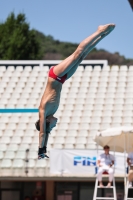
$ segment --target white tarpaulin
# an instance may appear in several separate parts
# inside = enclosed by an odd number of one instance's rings
[[[97,157],[97,151],[95,150],[73,150],[61,149],[63,150],[52,149],[50,153],[50,173],[53,174],[63,175],[67,174],[79,176],[82,175],[87,175],[89,174],[94,175],[95,173],[95,169]],[[124,161],[124,155],[123,153],[119,153],[109,152],[115,156],[115,174],[119,176],[120,175],[124,175],[126,168],[125,170]],[[103,150],[98,152],[99,154],[103,153]]]

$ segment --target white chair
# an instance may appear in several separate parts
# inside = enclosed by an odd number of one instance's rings
[[[31,152],[33,149],[33,151],[37,151],[38,149],[38,144],[31,144],[29,148],[30,148]]]
[[[122,126],[122,123],[118,123],[114,122],[111,124],[111,127],[118,127]]]
[[[10,137],[7,136],[3,136],[0,140],[0,144],[9,144],[10,142]]]
[[[106,98],[105,103],[105,105],[109,105],[112,104],[113,106],[114,102],[114,98]]]
[[[9,123],[6,128],[9,130],[16,130],[17,125],[15,124],[17,123]]]
[[[133,117],[133,115],[132,110],[127,110],[123,112],[123,117]]]
[[[68,130],[78,130],[79,126],[79,124],[77,123],[70,123],[68,127]]]
[[[96,151],[97,147],[95,144],[89,143],[87,144],[86,145],[86,149],[95,149]]]
[[[99,130],[100,128],[100,123],[91,123],[89,129],[90,130]]]
[[[71,113],[70,117],[81,117],[82,115],[82,110],[75,110]]]
[[[97,116],[98,117],[93,117],[91,118],[91,122],[89,123],[100,123],[101,121],[101,117]]]
[[[10,159],[3,159],[0,166],[2,168],[11,168],[12,163]]]
[[[19,130],[23,130],[23,131],[27,129],[27,124],[25,123],[22,123],[18,124],[18,125],[16,129]]]
[[[105,116],[110,117],[113,115],[112,110],[104,110],[103,113],[102,117],[107,117]]]
[[[123,92],[116,92],[115,99],[116,100],[120,99],[124,99],[125,95],[125,93]]]
[[[72,104],[68,104],[64,106],[66,107],[63,109],[68,110],[73,110],[74,109],[74,105]]]
[[[88,93],[96,93],[97,91],[97,87],[91,86],[89,86],[88,91]]]
[[[14,136],[17,137],[15,136],[19,137],[23,137],[23,136],[25,132],[24,130],[20,130],[16,129],[14,132]]]
[[[24,144],[31,144],[32,142],[32,138],[27,136],[26,136],[22,139],[21,143]]]
[[[14,159],[12,165],[12,172],[13,176],[20,176],[21,173],[21,176],[25,176],[25,169],[24,171],[25,164],[24,160],[17,158],[19,159]]]
[[[112,122],[112,118],[110,117],[106,117],[108,116],[102,118],[102,123],[111,123]]]
[[[76,144],[75,147],[75,149],[85,149],[85,144]]]
[[[13,144],[21,144],[21,137],[16,136],[12,137],[12,138],[10,143]]]
[[[109,128],[110,128],[111,124],[109,123],[101,123],[100,128],[100,130],[105,130]]]
[[[65,143],[66,144],[75,144],[76,140],[76,138],[71,136],[67,137],[66,136]]]
[[[122,71],[126,72],[124,71],[128,71],[128,66],[126,65],[121,65],[120,68],[120,72]]]
[[[131,98],[126,98],[124,104],[128,105],[129,104],[133,104],[133,99]]]
[[[81,120],[82,119],[78,116],[76,117],[77,116],[72,117],[71,122],[72,123],[79,123]]]
[[[89,88],[96,88],[96,90],[98,86],[98,82],[90,82]]]
[[[92,72],[92,66],[91,65],[87,65],[86,67],[85,65],[85,73],[90,72]]]
[[[121,123],[122,121],[122,117],[113,117],[112,122],[113,123]]]
[[[70,128],[65,136],[67,135],[69,137],[77,137],[78,133],[78,131],[76,130],[72,130]]]
[[[82,114],[82,118],[83,117],[87,118],[85,117],[91,117],[92,115],[92,108],[91,110],[87,110],[85,108]]]
[[[118,86],[121,82],[121,84],[126,85],[126,80],[127,80],[126,76],[123,76],[119,77],[118,82]]]
[[[47,161],[43,159],[41,160],[37,160],[35,167],[38,171],[38,167],[39,168],[45,169],[47,165]]]
[[[5,152],[7,148],[7,144],[3,144],[5,143],[1,144],[0,145],[1,149],[0,150],[4,152]]]
[[[23,66],[16,66],[16,71],[22,72],[23,70]]]
[[[122,117],[123,113],[122,110],[114,110],[113,115],[112,113],[113,117]]]
[[[70,143],[72,144],[66,143],[64,146],[65,149],[74,149],[74,144]]]
[[[104,99],[102,98],[98,98],[100,99],[96,99],[95,102],[96,105],[100,105],[104,104]]]
[[[85,107],[86,109],[89,105],[90,107],[90,103],[92,106],[95,102],[95,99],[90,97],[90,100],[88,97],[86,100]]]
[[[95,106],[93,108],[94,111],[102,111],[103,109],[103,104],[98,104],[100,105],[95,104]]]
[[[114,87],[110,88],[107,88],[107,93],[115,93],[116,92],[116,88]],[[112,79],[112,81],[113,81],[113,80]]]
[[[89,132],[88,130],[79,130],[78,136],[87,137],[88,137],[90,133]]]
[[[3,136],[5,136],[12,137],[14,133],[14,130],[8,129],[6,129],[3,134]]]
[[[118,98],[119,99],[115,99],[114,104],[115,105],[119,104],[117,105],[123,105],[124,103],[124,99]]]
[[[54,144],[53,143],[53,148],[56,149],[63,149],[63,145],[58,143]]]
[[[9,144],[7,147],[7,152],[11,152],[9,151],[14,152],[18,150],[18,145],[16,144]]]
[[[32,151],[34,150],[30,151],[29,152],[29,159],[37,159],[38,154],[37,149],[36,150]]]
[[[18,150],[16,154],[16,157],[14,158],[19,159],[25,159],[26,157],[26,151],[20,151]]]
[[[97,100],[99,97],[99,99],[103,98],[104,100],[105,96],[105,92],[99,92],[101,93],[98,92],[96,96]]]
[[[6,70],[6,66],[0,66],[0,70],[1,72],[5,72]]]
[[[65,130],[60,130],[60,128],[57,132],[56,137],[65,137],[67,135],[67,131]],[[53,133],[52,132],[52,134],[53,134]]]
[[[85,145],[87,141],[87,138],[86,137],[78,136],[76,140],[76,144],[84,144]]]
[[[3,159],[4,155],[3,151],[0,151],[0,160]]]
[[[64,137],[56,137],[54,142],[52,143],[58,144],[56,143],[63,144],[66,142]]]
[[[10,150],[9,151],[7,150],[5,154],[4,159],[14,159],[15,155],[15,152]]]
[[[60,123],[59,125],[59,129],[63,129],[67,130],[68,128],[68,123]]]
[[[29,144],[19,144],[18,150],[19,152],[21,151],[25,152],[28,148],[29,150]],[[34,145],[36,144],[31,144]],[[37,147],[38,149],[38,146]]]
[[[8,123],[9,121],[9,116],[7,116],[3,114],[0,119],[1,123]]]
[[[113,92],[107,92],[106,94],[106,98],[111,98],[111,99],[115,98],[115,93]]]
[[[79,129],[80,130],[89,130],[90,126],[90,124],[88,123],[81,123]]]
[[[133,123],[133,121],[132,117],[123,117],[123,123]]]
[[[90,123],[91,121],[91,117],[87,116],[83,117],[82,117],[80,121],[82,123]]]
[[[133,110],[133,105],[131,104],[125,104],[123,108],[123,110],[128,110],[126,111],[130,110]]]
[[[114,106],[114,110],[123,110],[123,104],[117,104],[115,105]]]

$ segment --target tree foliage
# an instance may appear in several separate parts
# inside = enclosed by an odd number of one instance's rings
[[[42,57],[40,53],[40,48],[39,43],[37,40],[36,35],[34,30],[30,30],[29,25],[26,21],[26,18],[24,14],[18,14],[16,17],[14,13],[11,13],[8,17],[4,23],[0,23],[0,59],[7,60],[23,60],[38,59]]]

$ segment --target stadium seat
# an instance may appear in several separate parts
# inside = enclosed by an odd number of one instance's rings
[[[10,142],[12,144],[20,144],[21,142],[21,137],[17,136],[16,136],[12,137],[12,138]]]
[[[0,151],[0,160],[2,160],[4,156],[4,155],[3,151]]]
[[[27,152],[18,150],[16,153],[16,154],[15,158],[20,159],[25,159],[26,157],[26,153]]]
[[[10,150],[9,151],[7,150],[5,154],[4,159],[14,159],[15,155],[15,152]]]
[[[24,136],[21,142],[21,144],[31,144],[32,142],[32,137],[25,136],[25,138]]]
[[[38,149],[34,150],[33,151],[33,148],[31,152],[31,148],[28,155],[29,160],[30,159],[37,159],[38,151],[37,153]]]
[[[53,143],[53,148],[56,149],[63,149],[63,145],[59,143],[55,143],[54,145]]]
[[[27,151],[25,150],[29,149],[29,144],[19,144],[18,149],[18,151]],[[33,145],[34,145],[34,144],[33,143]]]
[[[14,135],[14,130],[9,129],[11,128],[7,129],[7,127],[3,132],[3,134],[1,135],[11,137]]]
[[[51,136],[49,139],[51,138],[50,144],[55,144],[53,143],[58,144],[56,143],[60,144],[64,144],[66,141],[64,137],[56,137],[54,141]]]
[[[6,153],[11,151],[12,152],[16,152],[18,149],[18,145],[16,144],[9,144],[7,147],[7,152]]]
[[[73,143],[69,144],[71,143],[65,143],[64,148],[67,149],[74,149],[74,144]]]
[[[12,163],[11,159],[3,159],[1,162],[0,166],[1,170],[0,171],[0,175],[6,177],[7,176],[8,177],[12,175],[12,171],[10,170],[12,165]]]
[[[24,161],[21,159],[14,159],[12,164],[12,168],[14,169],[18,168],[17,169],[19,168],[20,170],[19,173],[19,177],[22,172],[22,170],[24,166]]]

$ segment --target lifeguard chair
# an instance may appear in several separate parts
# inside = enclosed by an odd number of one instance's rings
[[[117,200],[116,197],[116,188],[115,183],[115,179],[113,176],[113,186],[106,188],[108,187],[103,187],[102,188],[103,189],[112,189],[113,191],[113,197],[97,197],[98,189],[101,188],[100,185],[99,187],[98,184],[98,179],[96,176],[95,186],[93,198],[93,200],[97,200],[100,199],[98,200],[102,199],[100,200],[105,199],[109,200],[109,199],[113,200]],[[103,178],[106,178],[108,176],[108,172],[104,171],[106,172],[103,172]],[[95,171],[96,173],[97,175],[97,166]]]

